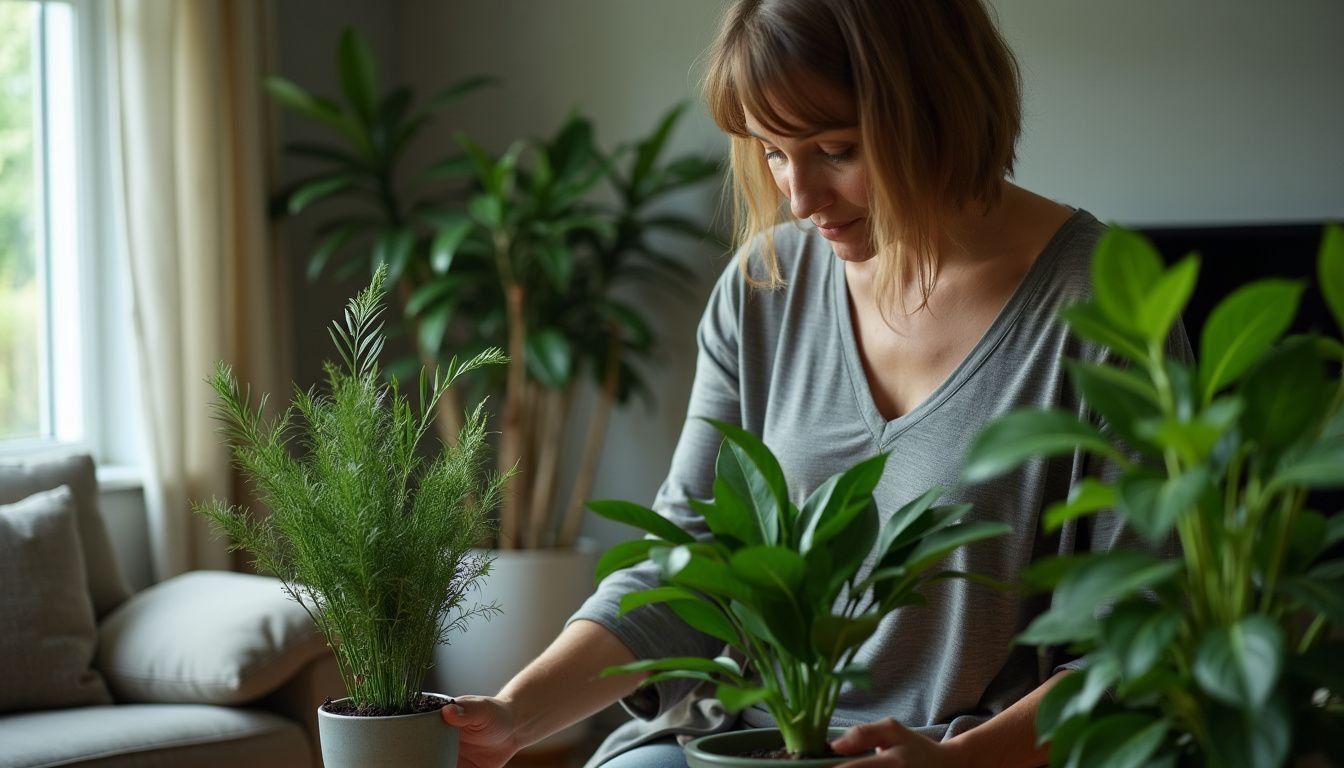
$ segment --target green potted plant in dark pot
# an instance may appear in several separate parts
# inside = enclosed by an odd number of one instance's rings
[[[245,509],[216,500],[195,507],[233,540],[233,548],[251,552],[258,567],[279,577],[286,592],[307,610],[335,654],[346,691],[318,709],[323,762],[328,768],[382,766],[455,766],[458,733],[443,724],[438,711],[447,698],[422,692],[420,685],[437,646],[464,629],[470,619],[498,611],[497,606],[474,604],[472,593],[490,569],[490,558],[472,547],[486,534],[507,478],[490,470],[483,408],[468,413],[455,443],[427,457],[419,444],[432,424],[433,407],[458,376],[477,367],[504,362],[502,353],[494,349],[430,375],[420,372],[417,409],[395,381],[385,379],[377,361],[384,344],[380,319],[385,271],[378,270],[369,286],[350,301],[343,321],[331,329],[342,363],[327,363],[328,391],[298,390],[290,407],[276,419],[264,416],[266,396],[256,405],[222,362],[210,381],[219,398],[215,407],[233,458],[271,514],[256,519]]]
[[[687,744],[686,755],[691,768],[773,765],[808,766],[834,765],[855,758],[834,756],[828,742],[841,733],[829,725],[844,683],[865,684],[865,670],[854,661],[860,647],[890,612],[922,602],[919,591],[937,563],[957,547],[1008,532],[1006,524],[982,521],[959,523],[971,505],[935,505],[942,489],[932,490],[881,520],[872,495],[887,462],[886,453],[864,461],[824,482],[799,507],[791,503],[781,466],[763,442],[737,426],[711,421],[725,436],[717,460],[713,500],[693,503],[712,535],[702,541],[649,509],[624,501],[595,501],[588,504],[596,514],[646,530],[648,536],[614,546],[599,561],[598,580],[619,569],[649,561],[656,565],[663,585],[627,595],[620,606],[623,613],[663,603],[693,628],[722,641],[732,651],[718,658],[687,657],[644,660],[607,670],[607,674],[648,673],[645,684],[668,678],[688,678],[715,684],[715,695],[731,713],[761,703],[774,719],[778,729],[757,729],[704,736]]]
[[[1206,320],[1192,364],[1171,359],[1162,343],[1192,294],[1200,263],[1193,255],[1166,269],[1149,242],[1135,233],[1113,228],[1099,244],[1093,263],[1094,299],[1063,312],[1073,333],[1109,348],[1113,364],[1071,363],[1071,379],[1098,418],[1096,423],[1049,411],[1015,411],[986,427],[969,452],[964,475],[972,481],[988,478],[1030,457],[1084,451],[1107,461],[1110,470],[1079,485],[1069,500],[1046,512],[1046,526],[1111,509],[1153,546],[1047,561],[1027,572],[1027,583],[1054,591],[1053,604],[1019,639],[1028,644],[1072,647],[1086,658],[1084,669],[1063,679],[1046,696],[1038,713],[1037,732],[1051,743],[1051,766],[1216,766],[1228,768],[1342,764],[1344,644],[1336,630],[1344,621],[1344,516],[1336,509],[1313,509],[1309,492],[1344,487],[1344,384],[1339,375],[1344,353],[1337,328],[1326,335],[1285,336],[1307,285],[1279,278],[1247,284],[1222,299]],[[1344,325],[1344,229],[1328,227],[1318,261],[1319,288],[1336,323]]]

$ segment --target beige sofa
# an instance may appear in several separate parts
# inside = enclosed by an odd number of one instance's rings
[[[34,768],[49,766],[247,766],[320,766],[315,719],[315,706],[342,689],[333,659],[305,611],[284,595],[276,579],[237,573],[193,571],[130,595],[115,559],[100,512],[93,463],[86,455],[40,464],[0,466],[0,617],[0,732],[0,768]]]

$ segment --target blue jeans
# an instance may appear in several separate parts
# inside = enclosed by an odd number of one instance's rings
[[[681,745],[672,737],[646,744],[619,755],[602,764],[601,768],[686,768],[687,764]]]

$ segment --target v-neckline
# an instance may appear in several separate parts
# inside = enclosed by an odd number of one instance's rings
[[[829,274],[832,284],[835,320],[841,336],[841,347],[860,412],[879,448],[884,448],[905,431],[933,412],[965,383],[999,345],[1049,271],[1056,256],[1073,232],[1090,214],[1078,208],[1055,232],[1019,282],[1013,293],[978,341],[945,379],[926,397],[912,409],[890,420],[884,417],[877,406],[858,348],[843,260],[833,257]]]

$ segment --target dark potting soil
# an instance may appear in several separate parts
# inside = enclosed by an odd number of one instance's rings
[[[412,711],[408,712],[376,707],[357,708],[348,700],[336,702],[328,698],[322,706],[321,710],[334,715],[364,717],[379,717],[416,714],[437,710],[453,701],[449,698],[430,694],[420,696],[414,704]]]
[[[793,752],[783,748],[767,750],[763,749],[739,753],[739,757],[758,759],[791,760],[800,760],[837,757],[841,756],[827,744],[823,753],[807,755]]]

